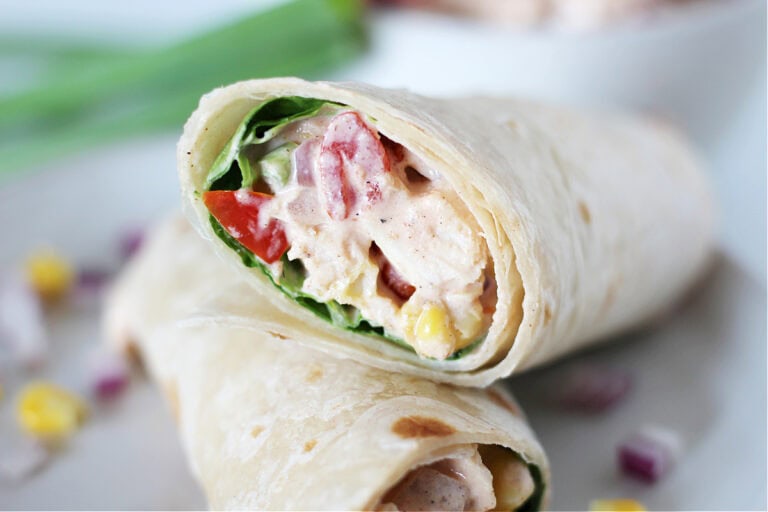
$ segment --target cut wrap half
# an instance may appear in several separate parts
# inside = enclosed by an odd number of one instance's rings
[[[185,204],[197,228],[241,273],[242,279],[270,298],[282,316],[273,329],[324,350],[337,352],[389,370],[410,372],[459,384],[482,385],[645,321],[664,312],[703,270],[713,245],[713,206],[706,181],[688,147],[675,131],[658,123],[605,114],[588,114],[511,99],[472,98],[441,100],[359,84],[308,83],[294,78],[241,82],[206,95],[187,123],[179,145],[179,172]],[[239,325],[262,330],[265,318],[242,297]]]
[[[291,510],[534,510],[544,506],[548,493],[549,472],[545,456],[512,397],[500,386],[479,390],[457,388],[403,375],[389,373],[303,347],[294,340],[273,332],[260,333],[195,317],[196,305],[220,293],[236,295],[244,286],[230,268],[220,262],[186,222],[176,219],[162,225],[150,238],[115,287],[107,304],[106,325],[110,340],[119,346],[136,348],[173,408],[191,466],[205,491],[212,509]]]

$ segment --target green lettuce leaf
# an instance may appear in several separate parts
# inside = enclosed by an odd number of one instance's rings
[[[274,138],[285,125],[297,120],[314,116],[327,101],[293,96],[277,98],[266,102],[253,109],[244,119],[215,161],[208,175],[204,186],[206,190],[233,190],[242,187],[249,187],[255,179],[250,163],[243,165],[243,151],[247,146],[264,143]],[[237,176],[239,186],[230,187]],[[232,173],[236,176],[226,176]],[[239,164],[233,167],[233,163]]]

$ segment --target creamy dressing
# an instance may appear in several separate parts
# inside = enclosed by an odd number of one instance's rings
[[[307,273],[302,290],[323,302],[332,300],[356,307],[370,324],[383,327],[387,334],[404,340],[423,356],[443,359],[481,337],[487,330],[495,303],[495,287],[489,292],[488,281],[492,281],[487,247],[473,218],[466,206],[441,176],[410,151],[389,141],[390,147],[382,162],[383,148],[374,129],[354,131],[355,127],[332,122],[340,113],[352,111],[325,106],[318,116],[290,123],[269,145],[267,151],[289,141],[298,144],[291,157],[292,168],[289,181],[259,213],[262,225],[272,218],[281,220],[290,246],[287,255],[290,260],[300,259]],[[352,159],[344,157],[343,178],[350,189],[323,191],[329,181],[327,170],[334,155],[322,150],[323,137],[337,129],[333,135],[358,148]],[[408,297],[393,292],[393,287],[382,276],[382,261],[390,265],[387,277],[394,276],[410,293]],[[272,263],[273,275],[280,276],[281,262]],[[343,201],[352,193],[356,194],[345,210]],[[374,242],[380,253],[378,258],[372,256]],[[388,172],[370,171],[378,166]],[[429,321],[425,320],[425,311],[430,311]]]

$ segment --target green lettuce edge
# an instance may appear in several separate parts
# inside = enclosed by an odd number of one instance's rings
[[[541,510],[546,489],[546,484],[541,469],[536,464],[528,463],[527,466],[534,481],[535,488],[534,492],[521,506],[516,509],[516,512],[533,512]]]

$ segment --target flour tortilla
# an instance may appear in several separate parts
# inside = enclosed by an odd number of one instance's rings
[[[252,330],[218,324],[193,316],[197,304],[212,294],[242,292],[245,285],[211,251],[186,222],[176,217],[158,228],[118,282],[107,301],[106,324],[108,338],[120,348],[137,350],[174,409],[186,453],[213,509],[310,510],[370,510],[409,470],[455,452],[468,443],[508,447],[537,472],[543,490],[538,505],[544,507],[549,491],[549,472],[546,457],[512,397],[501,387],[476,390],[448,386],[400,374],[389,373],[315,351],[277,333],[263,332],[256,336]]]
[[[275,311],[261,312],[262,300],[245,294],[232,303],[213,305],[211,315],[226,315],[228,322],[259,332],[269,330],[326,351],[382,368],[460,385],[485,386],[499,378],[542,363],[662,315],[705,269],[714,245],[714,206],[708,183],[685,141],[670,127],[654,121],[603,113],[587,113],[512,99],[488,98],[432,99],[401,90],[389,90],[356,83],[313,83],[291,78],[245,81],[207,93],[188,121],[178,147],[178,168],[185,210],[196,228],[259,294],[267,296]],[[208,171],[242,119],[259,103],[279,96],[303,96],[339,102],[369,115],[380,132],[411,150],[442,175],[457,192],[476,219],[489,248],[498,285],[498,304],[486,339],[471,352],[456,360],[428,360],[384,340],[335,328],[281,294],[260,270],[245,267],[238,256],[214,234],[201,196]]]

